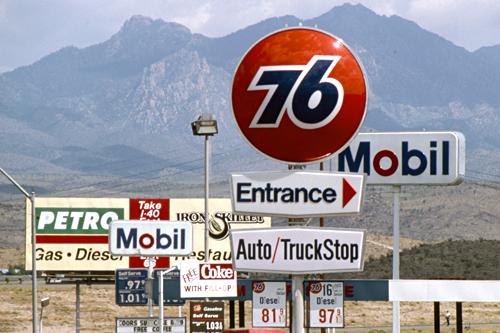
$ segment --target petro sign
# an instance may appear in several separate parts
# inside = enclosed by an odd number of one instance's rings
[[[334,174],[322,172],[284,171],[282,172],[232,173],[230,177],[233,212],[240,214],[255,214],[268,216],[301,217],[351,215],[360,213],[364,191],[364,175]]]
[[[170,221],[157,221],[151,222],[147,221],[121,220],[111,221],[109,228],[109,252],[115,255],[132,256],[187,256],[191,255],[193,247],[193,227],[190,222]]]
[[[340,39],[326,32],[315,29],[300,27],[276,31],[264,37],[251,47],[242,58],[233,76],[231,100],[233,114],[238,128],[247,141],[259,152],[270,158],[287,164],[298,165],[316,163],[330,158],[336,153],[344,149],[361,128],[365,117],[368,103],[367,82],[364,70],[359,60],[348,46]]]
[[[462,133],[449,131],[447,132],[389,132],[359,133],[347,148],[331,160],[333,171],[363,173],[367,175],[366,185],[459,185],[465,177],[465,138]]]
[[[315,228],[309,227],[289,227],[285,228],[279,228],[244,230],[231,230],[230,235],[234,269],[240,272],[246,271],[297,274],[362,271],[364,262],[365,237],[365,230],[348,229]]]

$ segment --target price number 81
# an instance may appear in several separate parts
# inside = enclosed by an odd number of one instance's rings
[[[278,322],[280,323],[284,322],[284,309],[282,308],[279,309],[279,313],[277,313],[277,309],[275,308],[274,308],[270,310],[266,308],[262,309],[262,320],[265,324],[269,322],[274,323]]]

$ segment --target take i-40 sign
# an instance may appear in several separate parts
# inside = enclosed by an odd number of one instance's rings
[[[326,32],[315,29],[301,27],[281,30],[274,32],[260,40],[249,49],[240,62],[233,77],[232,88],[232,110],[237,125],[241,133],[254,148],[266,156],[278,161],[294,165],[310,164],[325,160],[346,148],[362,126],[368,105],[367,80],[363,67],[354,54],[342,40]]]

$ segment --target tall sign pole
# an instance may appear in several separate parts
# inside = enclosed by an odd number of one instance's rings
[[[400,186],[393,186],[394,203],[393,240],[393,280],[399,280],[399,266],[400,262],[399,255],[399,250],[400,248],[399,241],[400,234],[399,229],[399,212],[400,208],[399,201],[400,196],[401,188]],[[400,332],[400,306],[399,301],[393,301],[393,332]]]
[[[360,130],[364,121],[368,104],[367,81],[365,71],[357,57],[342,40],[324,31],[302,27],[278,30],[262,38],[249,49],[239,63],[233,77],[231,100],[233,115],[239,130],[248,143],[263,155],[276,161],[297,167],[320,162],[330,158],[347,147]],[[297,274],[292,279],[292,302],[293,320],[291,325],[292,333],[298,333],[304,331],[303,302],[303,275]],[[242,210],[252,211],[252,206],[254,189],[247,189],[249,182],[239,183],[235,179],[236,191],[232,193],[233,212],[237,210],[234,203],[239,203]],[[332,197],[338,193],[333,187],[324,188],[312,187],[307,200],[315,202],[322,201],[326,207],[337,200]],[[263,190],[258,185],[254,191],[264,191],[268,202],[280,200],[282,203],[291,201],[291,193],[282,197],[277,192],[279,187],[272,188],[268,182]],[[293,177],[298,176],[297,181],[301,181],[301,175],[290,173]],[[253,197],[246,197],[250,190]],[[273,179],[274,183],[279,183],[279,179]],[[312,212],[314,216],[323,212]],[[321,199],[315,195],[321,193]]]

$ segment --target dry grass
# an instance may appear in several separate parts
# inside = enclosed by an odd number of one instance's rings
[[[113,286],[81,286],[81,332],[115,332],[115,317],[149,317],[149,310],[148,306],[132,307],[117,306],[114,301],[115,293]],[[74,332],[76,325],[76,298],[75,287],[69,286],[50,286],[40,285],[38,292],[39,298],[50,297],[50,305],[45,308],[43,315],[43,332],[48,333]],[[32,318],[31,305],[31,287],[27,284],[20,286],[6,286],[3,282],[0,286],[0,332],[32,332],[31,322]],[[345,315],[346,327],[366,327],[365,332],[384,332],[384,330],[374,330],[368,327],[377,326],[392,326],[392,302],[362,302],[350,301],[345,303]],[[400,302],[401,325],[433,325],[433,302]],[[463,318],[464,324],[473,323],[485,323],[500,322],[500,309],[498,304],[488,303],[463,303]],[[456,316],[454,303],[441,303],[441,313],[450,310],[453,324]],[[246,320],[245,327],[251,327],[251,302],[245,302],[246,308]],[[500,332],[500,327],[474,328],[467,332]],[[166,307],[165,316],[178,317],[178,306]],[[181,307],[182,316],[189,317],[188,304]],[[433,332],[432,328],[409,330],[416,332]],[[453,326],[443,327],[442,332],[452,332]],[[226,327],[229,327],[228,309],[226,305]],[[158,315],[158,310],[155,306],[155,315]],[[442,315],[442,324],[445,320]],[[341,328],[336,332],[342,332]]]

